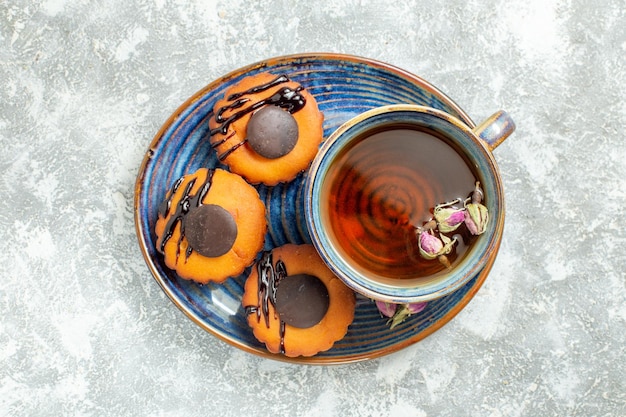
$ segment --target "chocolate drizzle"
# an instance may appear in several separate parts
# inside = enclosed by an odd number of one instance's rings
[[[317,291],[311,294],[305,294],[308,302],[313,303],[321,302],[322,307],[310,309],[310,306],[302,305],[300,309],[294,309],[293,303],[289,309],[288,315],[295,319],[290,325],[301,328],[311,327],[318,323],[326,313],[329,301],[328,292],[323,282],[316,277],[304,274],[289,276],[284,261],[278,260],[274,265],[272,251],[265,251],[256,265],[257,275],[257,305],[244,306],[246,315],[256,314],[257,322],[263,317],[266,327],[270,327],[270,304],[279,318],[280,353],[285,354],[285,337],[286,321],[281,317],[280,304],[277,308],[277,296],[279,292],[279,287],[285,278],[292,278],[299,282],[287,290],[291,294],[285,294],[283,298],[294,297],[294,294],[301,295],[305,291],[311,288],[322,287],[322,291]],[[302,278],[309,282],[318,281],[314,286],[302,284]],[[311,319],[310,310],[315,310],[316,319]],[[293,314],[298,310],[304,311],[304,315]],[[304,325],[299,325],[299,321]]]
[[[177,263],[180,253],[180,246],[185,234],[183,218],[189,213],[190,209],[201,206],[204,198],[211,187],[214,170],[208,170],[206,179],[196,194],[192,195],[191,192],[195,184],[197,179],[193,178],[187,185],[181,198],[176,206],[174,213],[168,218],[159,248],[160,252],[164,254],[166,244],[171,238],[177,224],[180,224],[180,236],[177,244],[176,261]],[[174,184],[169,192],[166,200],[159,206],[159,215],[166,219],[170,210],[174,195],[183,183],[184,177],[180,177]],[[192,254],[192,248],[189,245],[185,254],[186,259]]]
[[[264,318],[265,324],[268,329],[270,324],[269,309],[270,304],[275,307],[276,294],[277,288],[281,280],[287,276],[286,268],[284,262],[279,261],[274,265],[272,251],[267,251],[262,254],[261,259],[256,263],[257,275],[257,296],[258,304],[255,306],[245,306],[245,315],[256,314],[257,322]],[[285,324],[281,319],[280,324],[280,354],[285,352],[284,346]]]
[[[282,261],[277,262],[276,269],[273,264],[273,257],[271,252],[267,251],[262,254],[261,259],[257,262],[256,266],[258,278],[258,306],[245,306],[247,315],[255,313],[259,322],[262,315],[265,321],[266,327],[269,327],[269,305],[274,303],[278,282],[286,276],[286,268]]]
[[[229,101],[233,101],[238,99],[246,95],[259,93],[282,83],[288,82],[290,80],[284,75],[280,75],[273,80],[265,84],[253,87],[245,91],[237,93],[232,94],[226,99]]]
[[[216,121],[219,125],[209,131],[210,136],[218,134],[226,135],[231,124],[246,115],[257,110],[266,105],[274,105],[284,109],[293,114],[303,108],[306,104],[306,100],[300,93],[304,88],[299,86],[295,90],[289,87],[283,87],[268,97],[253,103],[246,107],[243,107],[250,102],[250,98],[244,96],[259,93],[289,81],[288,77],[282,75],[265,84],[259,85],[242,92],[232,94],[226,98],[230,103],[223,106],[216,111],[214,116]],[[247,142],[245,138],[244,140],[218,156],[218,160],[222,161],[235,150]],[[223,139],[211,146],[215,148],[225,142],[228,138]],[[226,111],[240,109],[227,117],[223,116]]]
[[[165,218],[169,212],[171,205],[172,200],[174,195],[182,183],[185,178],[181,177],[174,183],[171,189],[167,195],[167,198],[161,204],[158,209],[158,213],[161,217]]]

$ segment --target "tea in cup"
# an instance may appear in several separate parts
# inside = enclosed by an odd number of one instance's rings
[[[352,289],[373,299],[393,303],[411,303],[427,301],[441,297],[459,288],[484,268],[490,257],[495,257],[500,244],[504,222],[504,197],[500,174],[491,151],[515,130],[514,124],[506,112],[499,112],[473,130],[451,115],[428,107],[412,105],[391,105],[370,110],[345,123],[327,139],[311,166],[306,184],[305,218],[313,243],[330,269]]]

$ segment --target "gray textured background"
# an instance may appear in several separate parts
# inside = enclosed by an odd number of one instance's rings
[[[626,416],[626,235],[624,228],[626,193],[626,1],[499,0],[438,2],[365,0],[284,1],[100,0],[0,1],[0,251],[0,414],[31,416],[323,416]],[[496,150],[507,194],[508,216],[502,249],[490,277],[469,306],[444,328],[417,344],[385,358],[346,366],[314,367],[287,364],[248,355],[218,340],[192,323],[164,296],[148,272],[135,240],[132,204],[135,175],[147,146],[163,122],[185,99],[216,78],[239,67],[277,55],[313,51],[342,52],[379,59],[411,71],[438,86],[477,122],[503,107],[517,121],[517,132]]]

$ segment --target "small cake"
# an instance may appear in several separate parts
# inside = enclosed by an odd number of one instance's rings
[[[319,111],[315,98],[299,84],[282,75],[278,76],[268,73],[261,73],[243,79],[226,91],[224,97],[215,104],[213,115],[209,121],[211,146],[216,150],[219,161],[229,166],[231,172],[239,174],[252,184],[263,183],[267,185],[275,185],[281,182],[288,182],[307,169],[317,152],[323,137],[323,114]]]
[[[267,225],[265,215],[265,207],[261,201],[257,191],[241,177],[221,169],[207,169],[203,168],[190,175],[185,175],[176,181],[158,210],[158,218],[155,228],[157,239],[157,248],[164,256],[165,265],[176,271],[180,277],[202,283],[221,282],[228,278],[242,273],[247,266],[251,265],[263,246]]]
[[[281,353],[289,357],[311,356],[331,348],[335,342],[344,337],[349,325],[353,322],[356,301],[354,292],[349,288],[327,268],[312,245],[298,245],[288,244],[263,253],[246,281],[242,301],[248,323],[251,327],[256,338],[265,344],[268,350],[273,353]]]

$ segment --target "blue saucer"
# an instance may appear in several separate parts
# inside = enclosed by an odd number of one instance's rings
[[[456,315],[471,299],[483,283],[491,267],[491,262],[465,285],[454,293],[430,303],[425,310],[391,330],[370,300],[358,296],[355,318],[345,338],[335,343],[332,349],[310,358],[290,358],[270,353],[254,337],[248,325],[240,302],[246,274],[228,279],[225,283],[201,285],[182,279],[164,265],[162,257],[156,250],[154,229],[159,205],[175,180],[200,168],[221,166],[208,140],[208,118],[216,101],[223,96],[224,91],[245,77],[262,72],[285,74],[305,87],[315,97],[324,116],[324,137],[328,136],[343,123],[366,110],[385,105],[403,103],[424,105],[450,113],[473,128],[475,124],[455,103],[434,87],[418,77],[388,64],[353,56],[332,54],[306,54],[274,58],[239,69],[213,82],[183,103],[165,123],[153,140],[140,167],[135,187],[135,224],[140,248],[152,275],[174,304],[203,329],[242,350],[268,358],[306,364],[339,364],[371,359],[393,352],[417,342],[440,328]],[[311,243],[304,217],[303,180],[306,172],[291,182],[273,187],[256,186],[267,208],[269,225],[265,246],[265,251],[287,243]]]

